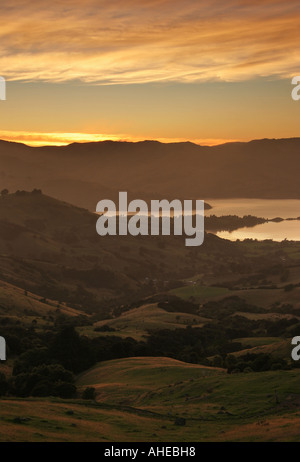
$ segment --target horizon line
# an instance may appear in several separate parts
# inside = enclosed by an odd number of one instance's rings
[[[202,147],[212,147],[221,146],[226,144],[239,143],[248,143],[254,141],[273,140],[290,140],[300,138],[296,136],[292,137],[278,138],[269,138],[237,139],[211,139],[207,138],[201,139],[175,138],[150,138],[123,136],[109,135],[79,134],[81,133],[27,133],[30,137],[29,141],[24,132],[17,132],[17,134],[13,136],[9,136],[9,132],[0,132],[0,141],[8,142],[17,144],[21,144],[28,147],[66,147],[75,144],[85,144],[111,142],[128,143],[133,143],[133,144],[149,142],[156,142],[162,144],[183,144],[187,143]]]
[[[34,132],[8,131],[0,130],[0,140],[25,145],[29,147],[62,147],[74,144],[79,144],[103,142],[112,141],[110,142],[136,143],[150,141],[166,144],[189,143],[201,146],[215,146],[232,142],[249,141],[251,140],[245,140],[221,138],[193,138],[179,137],[175,138],[169,137],[152,137],[135,136],[120,134],[83,133],[57,132],[52,132],[48,133],[42,132]]]

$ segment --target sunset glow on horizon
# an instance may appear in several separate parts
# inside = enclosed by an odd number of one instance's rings
[[[0,131],[0,140],[22,143],[32,147],[45,146],[65,146],[74,143],[82,143],[107,141],[126,142],[135,142],[148,141],[143,138],[135,138],[124,135],[76,133],[33,133],[6,131]],[[158,141],[162,143],[173,143],[192,142],[192,143],[204,146],[213,146],[231,142],[239,141],[240,140],[217,139],[203,139],[197,140],[178,139],[158,138],[154,141]]]

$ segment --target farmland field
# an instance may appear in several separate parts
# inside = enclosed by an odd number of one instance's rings
[[[228,375],[223,370],[182,363],[168,358],[130,358],[130,359],[110,361],[96,366],[78,377],[77,383],[80,388],[87,386],[95,386],[97,390],[97,401],[70,400],[66,401],[54,398],[40,399],[1,399],[0,440],[11,441],[139,441],[261,441],[297,441],[300,429],[299,396],[300,370],[280,371],[255,374]],[[185,419],[185,426],[175,425],[178,418]]]

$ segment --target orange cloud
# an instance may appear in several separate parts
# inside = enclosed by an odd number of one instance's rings
[[[181,82],[192,82],[212,80],[237,81],[263,76],[280,78],[295,75],[300,68],[300,58],[297,45],[300,39],[300,5],[298,0],[286,2],[273,0],[252,1],[248,0],[213,0],[209,1],[189,0],[184,2],[176,0],[108,0],[67,0],[63,2],[55,0],[50,3],[36,0],[29,2],[22,0],[12,0],[0,5],[0,74],[11,80],[36,80],[61,82],[75,79],[98,84],[119,84],[176,81]]]

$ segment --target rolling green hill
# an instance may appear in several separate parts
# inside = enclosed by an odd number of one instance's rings
[[[193,325],[198,327],[208,322],[209,320],[195,314],[183,313],[178,311],[174,312],[168,312],[163,309],[158,307],[156,303],[139,306],[141,307],[134,308],[127,312],[125,312],[119,317],[98,322],[94,324],[95,327],[108,326],[116,331],[111,334],[126,336],[141,339],[151,331],[161,329],[169,329],[184,328]]]
[[[245,374],[227,375],[222,370],[187,364],[167,358],[131,358],[123,360],[108,361],[97,366],[78,377],[78,384],[82,389],[87,386],[94,386],[97,390],[97,402],[85,401],[79,399],[66,401],[54,398],[40,399],[16,399],[12,398],[1,400],[0,441],[101,441],[105,442],[124,441],[174,442],[213,441],[299,441],[299,427],[300,423],[299,408],[299,370],[266,372],[257,374]]]

